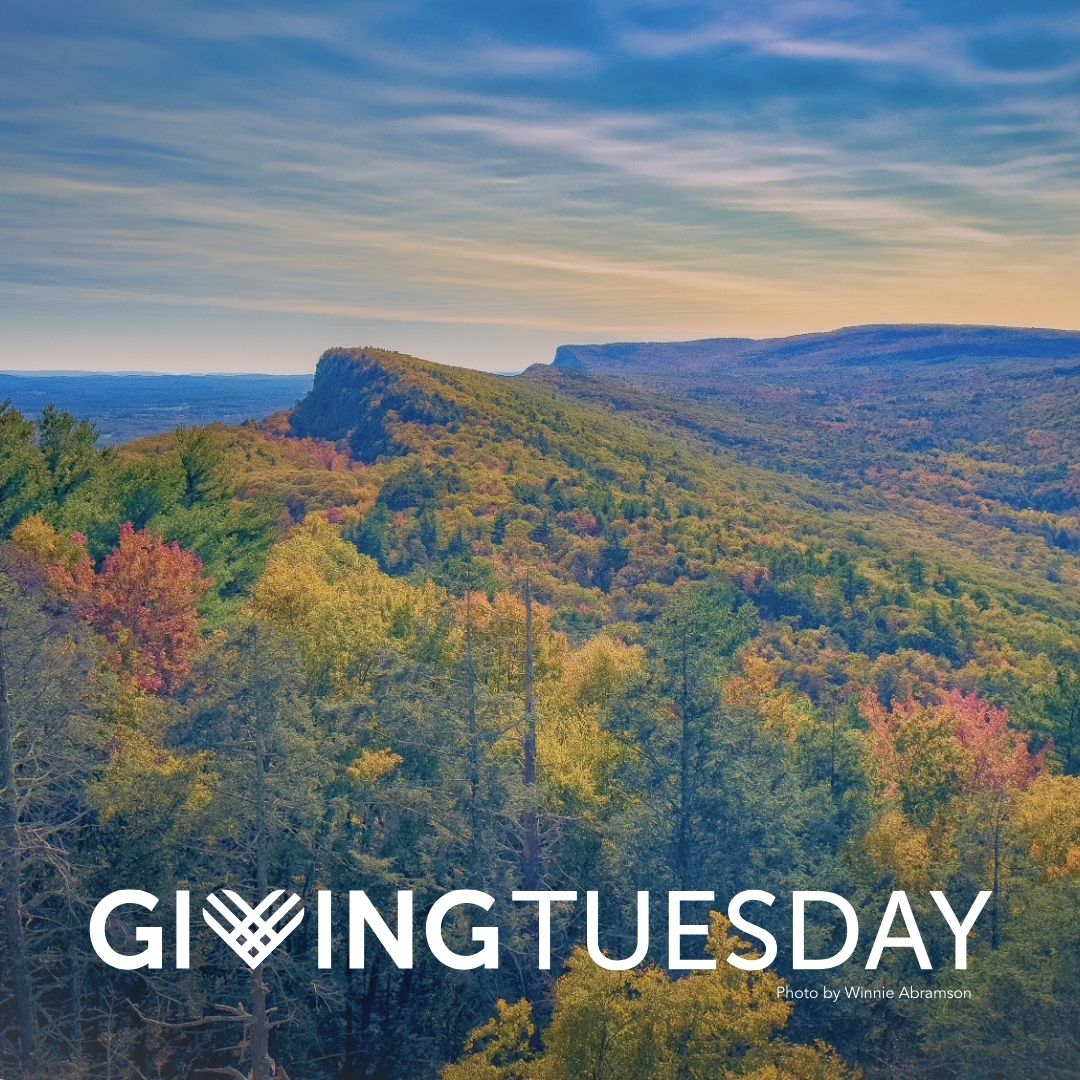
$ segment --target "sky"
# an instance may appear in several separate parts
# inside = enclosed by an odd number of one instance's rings
[[[371,344],[486,370],[521,370],[564,343],[783,335],[867,322],[964,322],[1080,328],[1080,3],[812,0],[685,4],[670,0],[383,2],[232,3],[4,0],[0,52],[0,368],[307,372],[327,346]]]

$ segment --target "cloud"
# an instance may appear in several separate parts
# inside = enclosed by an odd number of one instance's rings
[[[11,296],[38,298],[44,295],[63,300],[124,305],[142,305],[221,310],[267,314],[314,315],[365,321],[556,330],[591,334],[617,331],[619,323],[569,323],[563,319],[547,320],[528,315],[500,315],[485,311],[436,311],[425,308],[398,308],[293,297],[285,295],[261,297],[208,294],[186,294],[139,289],[121,289],[47,284],[15,283],[0,281],[0,293]]]
[[[1069,81],[1080,75],[1080,62],[1062,40],[1078,34],[1077,18],[1010,17],[996,22],[982,21],[968,25],[902,18],[874,18],[874,12],[845,4],[778,3],[755,6],[751,17],[730,13],[670,30],[629,24],[620,35],[620,46],[630,55],[661,60],[712,53],[720,49],[742,49],[754,55],[820,63],[859,65],[871,77],[887,77],[892,69],[910,70],[946,82],[969,86],[1036,86]],[[1031,34],[1039,46],[1024,51],[1027,63],[996,64],[983,57],[988,43],[999,40],[1001,55],[1017,54],[1017,33]],[[1057,39],[1062,48],[1052,53],[1060,58],[1047,62],[1047,40]]]
[[[9,311],[28,298],[50,310],[42,330],[71,321],[92,296],[119,309],[203,309],[257,330],[276,315],[437,328],[457,356],[491,328],[535,334],[695,336],[797,329],[804,323],[927,316],[976,320],[983,310],[1022,322],[1070,321],[1080,245],[1080,69],[1068,48],[1043,56],[1030,43],[1049,39],[1053,22],[1038,13],[965,22],[959,9],[806,0],[727,11],[604,0],[576,6],[558,23],[508,7],[456,7],[313,4],[295,10],[243,5],[203,12],[105,3],[54,25],[33,12],[14,21],[0,63],[0,234]],[[1027,44],[1014,62],[1000,44],[1012,34]],[[1080,27],[1066,20],[1053,33],[1068,40]]]

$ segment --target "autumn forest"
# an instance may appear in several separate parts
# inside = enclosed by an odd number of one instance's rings
[[[52,406],[32,417],[0,408],[0,1075],[7,1080],[151,1080],[220,1076],[258,1080],[626,1080],[1072,1077],[1080,1050],[1080,477],[1080,337],[949,329],[860,328],[763,347],[736,342],[562,348],[554,363],[508,379],[377,349],[328,349],[296,408],[232,426],[184,427],[105,446],[92,423]],[[111,970],[92,951],[86,929],[96,901],[117,888],[145,888],[163,899],[150,922],[169,927],[176,891],[294,892],[313,911],[316,891],[364,890],[384,913],[409,889],[420,914],[449,889],[600,892],[604,952],[623,958],[635,951],[635,895],[647,889],[660,927],[669,890],[714,890],[705,956],[754,952],[723,915],[739,889],[769,890],[778,902],[758,919],[781,944],[767,970],[671,971],[659,932],[642,966],[610,972],[586,955],[584,904],[553,907],[550,971],[538,970],[535,909],[503,905],[498,970],[451,971],[417,948],[415,967],[401,971],[371,938],[364,967],[316,967],[312,918],[252,972],[196,919],[188,969]],[[898,948],[867,972],[868,937],[845,966],[818,972],[791,965],[791,892],[817,889],[847,896],[872,930],[893,890],[910,896],[934,969]],[[944,890],[964,912],[981,890],[992,890],[961,971],[930,891]],[[969,995],[797,998],[798,989],[968,989]],[[835,953],[839,929],[828,911],[808,922],[808,949]],[[117,950],[136,951],[129,919],[108,928]],[[471,947],[465,913],[445,930],[462,953]]]

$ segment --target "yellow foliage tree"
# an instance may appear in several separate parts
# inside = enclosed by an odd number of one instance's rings
[[[759,655],[748,653],[742,660],[743,672],[729,681],[724,688],[725,701],[729,706],[742,709],[759,716],[765,728],[779,730],[791,741],[813,728],[814,720],[813,712],[806,700],[789,686],[779,687],[779,673],[775,666]]]
[[[794,1046],[777,1037],[790,1018],[791,1005],[777,995],[783,981],[772,972],[745,972],[724,963],[730,951],[745,952],[751,947],[731,935],[728,920],[714,911],[707,951],[718,960],[717,969],[674,980],[658,968],[611,972],[596,966],[582,949],[576,952],[554,990],[552,1019],[543,1036],[543,1051],[536,1052],[531,1045],[531,1009],[528,1002],[500,1003],[497,1016],[470,1036],[463,1060],[444,1069],[443,1080],[624,1080],[633,1076],[653,1080],[712,1080],[719,1077],[754,1077],[758,1080],[842,1080],[855,1076],[826,1045]]]
[[[466,1042],[466,1056],[461,1062],[447,1066],[443,1073],[444,1080],[527,1080],[534,1076],[531,1042],[535,1034],[531,1004],[524,999],[512,1005],[504,1000],[498,1000],[496,1016],[472,1032]]]
[[[1045,881],[1080,876],[1080,776],[1042,775],[1018,799],[1016,809],[1016,823],[1021,840],[1027,847],[1031,859]]]
[[[875,869],[890,875],[898,887],[910,891],[925,892],[930,886],[930,870],[935,861],[935,853],[930,830],[916,825],[906,818],[900,810],[890,809],[868,827],[864,842],[866,853]]]
[[[375,562],[342,539],[338,529],[317,517],[308,520],[273,550],[266,571],[252,594],[254,616],[298,640],[304,659],[305,673],[313,689],[325,693],[367,692],[381,657],[404,650],[418,639],[432,633],[443,603],[434,584],[419,588],[382,573]]]
[[[538,756],[542,770],[560,802],[580,813],[609,802],[612,792],[611,779],[616,768],[630,753],[629,745],[615,737],[604,723],[610,703],[643,668],[644,650],[600,634],[577,649],[566,651],[539,686]]]
[[[39,515],[35,514],[27,518],[13,530],[11,539],[17,551],[28,557],[39,567],[58,565],[70,568],[78,562],[81,554],[80,548],[70,537],[60,533]]]
[[[563,811],[573,807],[579,814],[606,801],[605,784],[629,750],[605,728],[604,716],[612,701],[643,668],[644,651],[601,633],[575,649],[565,634],[552,630],[552,611],[543,605],[533,604],[533,633],[538,719],[537,748],[540,773]],[[470,619],[472,642],[486,689],[503,703],[500,714],[491,720],[503,737],[496,742],[496,754],[511,755],[519,753],[522,699],[524,691],[525,605],[514,593],[498,592],[492,599],[481,593],[471,593],[459,608],[459,623]]]
[[[112,736],[107,748],[107,759],[101,778],[88,789],[105,823],[121,816],[131,831],[160,836],[161,829],[194,830],[202,820],[201,814],[210,805],[218,781],[209,752],[184,754],[166,747],[169,719],[167,702],[155,695],[146,693],[128,681],[105,676],[97,702],[98,711],[112,727]]]

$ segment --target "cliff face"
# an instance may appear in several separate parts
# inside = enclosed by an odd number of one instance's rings
[[[291,416],[292,433],[346,443],[355,459],[369,463],[382,455],[400,452],[405,448],[398,438],[400,425],[413,423],[454,428],[471,415],[447,370],[398,353],[365,347],[355,349],[337,348],[326,351],[318,362],[312,391],[298,403]]]

